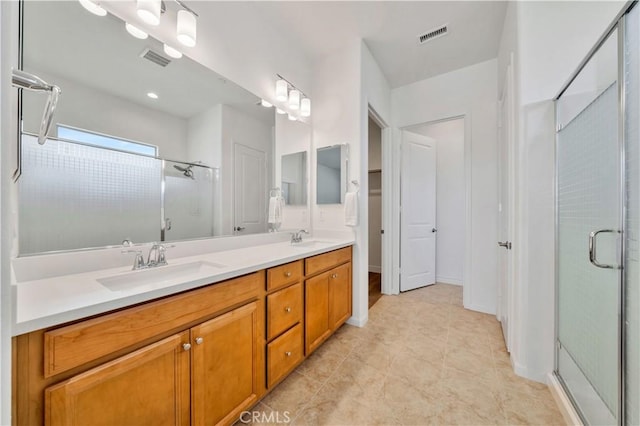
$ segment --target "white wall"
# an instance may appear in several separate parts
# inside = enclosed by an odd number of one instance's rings
[[[436,260],[436,282],[462,285],[463,281],[465,242],[465,185],[464,154],[464,118],[436,123],[428,126],[421,133],[436,140],[437,151],[436,170],[436,221],[437,225]]]
[[[60,86],[62,93],[54,117],[56,123],[70,126],[157,146],[159,150],[159,156],[171,159],[182,160],[187,157],[187,120],[135,103],[62,77],[37,70],[32,70],[47,81],[54,81]],[[25,129],[34,133],[38,132],[46,97],[39,93],[25,92],[23,96],[24,104]]]
[[[509,5],[499,51],[499,76],[503,80],[509,57],[513,52],[515,62],[516,136],[516,229],[513,237],[516,275],[514,317],[510,322],[516,329],[511,355],[515,370],[519,374],[535,380],[544,381],[553,368],[554,348],[554,156],[555,125],[553,98],[622,7],[623,2],[519,2]]]
[[[192,117],[188,120],[187,135],[187,154],[184,158],[188,161],[202,161],[206,166],[221,168],[222,109],[222,105],[218,104]]]
[[[394,127],[398,128],[465,115],[465,136],[468,140],[470,168],[471,196],[470,201],[471,235],[466,238],[472,243],[466,249],[470,263],[465,270],[464,285],[464,305],[469,309],[490,313],[496,313],[497,285],[497,123],[497,60],[494,59],[392,90],[392,106]]]
[[[369,206],[368,210],[369,228],[369,272],[381,273],[382,263],[382,236],[380,232],[382,228],[382,194],[379,186],[381,177],[380,173],[369,173],[368,178],[369,189],[368,194],[368,198]],[[380,128],[370,116],[368,119],[368,153],[369,159],[368,170],[381,170],[382,166],[382,133]]]

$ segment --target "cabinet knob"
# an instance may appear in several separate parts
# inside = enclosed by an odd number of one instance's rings
[[[337,278],[338,275],[336,274],[332,274],[332,278],[335,278],[333,279]]]
[[[198,344],[199,345],[203,343],[203,338],[201,337],[196,337],[195,341],[197,345]]]
[[[292,307],[287,307],[289,306],[285,307],[285,312],[290,313],[292,309],[290,308]]]
[[[291,277],[292,273],[288,271],[286,273],[285,271],[285,276],[287,277]]]
[[[288,358],[289,357],[292,355],[292,352],[290,351],[286,351],[285,354]]]
[[[191,344],[189,343],[184,343],[182,346],[184,351],[189,351],[191,347]]]

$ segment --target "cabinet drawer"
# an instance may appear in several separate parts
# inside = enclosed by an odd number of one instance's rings
[[[302,284],[299,283],[278,291],[267,296],[267,339],[270,340],[289,328],[302,320],[303,301]]]
[[[305,259],[305,274],[308,276],[328,269],[351,260],[351,247],[347,247],[340,249]]]
[[[303,359],[303,339],[302,326],[299,324],[269,344],[267,350],[268,372],[267,370],[268,386],[271,387],[296,366]]]
[[[294,283],[301,280],[303,273],[303,265],[302,260],[297,261],[276,267],[271,268],[267,270],[267,291],[273,290],[288,284]]]
[[[49,331],[44,333],[44,377],[50,377],[128,347],[172,329],[187,325],[201,318],[223,310],[235,304],[257,298],[264,287],[264,276],[262,271],[221,283],[123,310]]]

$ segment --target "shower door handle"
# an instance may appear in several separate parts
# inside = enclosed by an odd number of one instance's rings
[[[602,264],[597,261],[596,246],[597,241],[596,238],[598,234],[603,233],[622,233],[618,230],[608,229],[603,230],[593,231],[589,233],[589,259],[590,263],[599,268],[608,269],[621,269],[621,266],[615,265]]]

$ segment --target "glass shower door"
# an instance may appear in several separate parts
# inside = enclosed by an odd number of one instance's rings
[[[620,270],[622,221],[621,168],[621,152],[619,132],[618,58],[618,34],[614,31],[557,101],[557,200],[557,368],[556,372],[587,424],[617,424],[620,417],[620,323],[619,316],[621,276]]]

